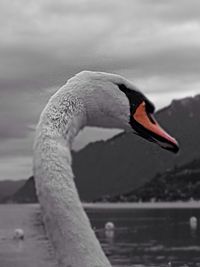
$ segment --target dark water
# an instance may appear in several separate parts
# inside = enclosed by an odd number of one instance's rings
[[[185,209],[151,209],[146,209],[87,209],[91,222],[102,245],[113,266],[117,267],[131,267],[153,266],[166,267],[170,266],[174,267],[178,266],[182,267],[191,266],[200,267],[200,226],[192,229],[189,223],[190,216],[195,216],[200,220],[200,209],[195,208]],[[41,222],[40,210],[38,205],[0,205],[0,267],[54,267],[55,264],[50,244],[46,238],[43,226]],[[13,240],[13,230],[18,227],[23,229],[25,233],[25,241],[19,241]],[[104,224],[109,221],[115,223],[115,231],[104,231]]]
[[[110,260],[114,266],[169,266],[200,266],[200,228],[190,227],[189,220],[191,216],[195,216],[200,220],[200,209],[133,209],[127,210],[103,210],[88,211],[88,213],[92,223],[97,229],[97,235],[101,242]],[[116,229],[114,233],[110,232],[106,233],[102,227],[108,220],[114,222]]]

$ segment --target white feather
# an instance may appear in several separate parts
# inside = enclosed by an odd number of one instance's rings
[[[72,78],[52,96],[42,113],[37,127],[34,148],[34,173],[38,197],[43,211],[45,224],[48,235],[53,245],[58,262],[60,267],[109,267],[111,266],[100,245],[92,229],[87,216],[83,209],[75,186],[73,174],[71,167],[71,155],[70,150],[72,141],[79,131],[84,125],[107,127],[115,127],[129,130],[129,105],[128,100],[124,93],[119,90],[117,84],[123,83],[131,88],[135,89],[129,82],[120,76],[112,74],[84,71]]]

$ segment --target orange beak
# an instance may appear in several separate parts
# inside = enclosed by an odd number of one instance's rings
[[[152,114],[148,114],[146,110],[146,105],[144,101],[138,106],[138,107],[133,115],[133,119],[141,126],[141,131],[143,132],[141,135],[146,137],[148,136],[147,140],[148,139],[160,145],[161,147],[174,152],[178,152],[179,148],[177,141],[172,137],[164,130],[160,127],[160,126],[156,121]],[[138,134],[140,135],[140,129],[139,131],[138,129]]]

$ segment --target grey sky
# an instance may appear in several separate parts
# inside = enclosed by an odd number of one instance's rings
[[[200,81],[199,77],[200,65],[200,18],[199,14],[200,4],[199,0],[171,0],[167,1],[155,0],[75,0],[62,0],[58,1],[48,0],[1,0],[0,5],[0,132],[0,179],[12,179],[27,178],[31,173],[31,149],[35,126],[41,111],[50,96],[71,76],[84,69],[119,73],[128,78],[140,88],[156,103],[157,107],[161,107],[170,103],[171,99],[200,93]],[[102,130],[88,130],[83,132],[76,142],[75,147],[81,147],[90,140],[106,137],[113,134]]]

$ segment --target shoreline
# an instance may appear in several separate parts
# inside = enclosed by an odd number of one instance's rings
[[[192,208],[195,209],[199,209],[200,207],[200,201],[191,201],[185,202],[181,201],[178,201],[174,202],[120,202],[115,203],[103,202],[105,203],[99,202],[92,203],[86,202],[82,202],[82,204],[84,209],[188,209]],[[39,203],[0,203],[0,206],[19,206],[23,205],[28,206],[26,205],[33,206],[38,206],[39,208]]]
[[[83,207],[86,209],[188,209],[192,208],[199,209],[200,207],[200,201],[195,201],[183,202],[180,201],[176,202],[143,202],[137,203],[133,202],[119,203],[103,203],[99,202],[95,203],[83,203]]]

